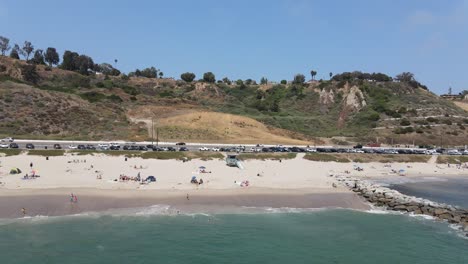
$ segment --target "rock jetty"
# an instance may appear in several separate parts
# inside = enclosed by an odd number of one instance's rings
[[[437,203],[429,200],[406,195],[402,194],[395,190],[367,181],[347,176],[333,175],[340,183],[359,195],[372,204],[381,207],[388,209],[386,210],[398,211],[406,213],[419,214],[428,215],[440,220],[447,221],[448,223],[457,225],[462,232],[468,237],[468,210],[454,206],[441,203]]]

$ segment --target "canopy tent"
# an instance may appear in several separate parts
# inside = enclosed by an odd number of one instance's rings
[[[21,173],[21,170],[18,168],[13,168],[10,170],[10,174],[17,174]]]
[[[145,180],[145,181],[150,182],[156,182],[156,178],[153,176],[148,176]]]

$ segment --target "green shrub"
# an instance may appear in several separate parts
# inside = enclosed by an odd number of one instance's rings
[[[400,125],[403,126],[407,126],[411,125],[411,122],[407,119],[403,119],[400,121]]]

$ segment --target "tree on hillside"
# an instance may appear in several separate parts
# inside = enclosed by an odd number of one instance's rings
[[[10,58],[16,59],[20,59],[19,55],[20,51],[20,48],[18,44],[15,44],[10,53]]]
[[[26,64],[21,66],[21,73],[25,81],[30,82],[34,84],[36,84],[39,79],[39,75],[37,73],[36,69],[36,65]]]
[[[150,68],[146,68],[141,71],[140,76],[150,78],[157,78],[158,74],[158,70],[154,67],[148,67]]]
[[[75,70],[77,70],[80,74],[84,75],[88,75],[90,70],[93,70],[95,65],[93,61],[89,56],[83,55],[79,55],[79,56],[75,58],[74,63]]]
[[[333,75],[333,73],[331,71],[329,74],[330,79],[332,79]]]
[[[404,72],[402,73],[397,75],[395,78],[397,81],[404,82],[408,83],[414,81],[414,74],[410,72]]]
[[[212,83],[215,83],[216,81],[215,75],[211,72],[206,72],[205,74],[204,72],[203,79],[206,82]]]
[[[103,64],[96,65],[94,66],[94,70],[97,72],[99,72],[105,75],[115,76],[119,76],[121,72],[117,69],[112,66],[111,64],[107,63],[101,63]]]
[[[268,79],[264,77],[262,77],[260,81],[260,84],[265,85],[268,83]]]
[[[280,84],[286,85],[287,84],[287,80],[281,80]]]
[[[77,59],[79,55],[78,53],[66,50],[63,55],[62,63],[59,67],[65,70],[74,71],[77,69],[75,63],[76,57]]]
[[[163,78],[164,74],[162,71],[159,71],[159,78]]]
[[[7,38],[2,36],[0,36],[0,47],[1,55],[4,56],[7,51],[10,50],[11,46],[10,48],[9,41],[11,41]]]
[[[312,69],[310,73],[311,75],[313,81],[317,73],[317,71],[313,70]]]
[[[34,47],[31,42],[27,41],[25,41],[22,48],[22,51],[23,57],[24,55],[27,62],[29,59],[30,54],[34,51]]]
[[[299,74],[295,75],[293,80],[293,84],[304,84],[305,80],[305,76],[302,74]]]
[[[50,65],[48,66],[56,65],[58,64],[60,60],[59,55],[56,50],[55,48],[49,47],[48,47],[44,55],[45,59],[45,61]]]
[[[226,77],[225,76],[222,80],[222,82],[226,84],[231,85],[232,83],[230,79]]]
[[[32,63],[38,65],[45,65],[44,57],[43,52],[43,50],[39,49],[37,50],[36,50],[32,59]]]
[[[193,73],[187,72],[182,74],[181,75],[181,79],[184,81],[189,83],[193,81],[196,77],[197,76]]]

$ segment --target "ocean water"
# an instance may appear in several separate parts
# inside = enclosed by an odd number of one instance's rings
[[[446,224],[426,219],[396,214],[373,213],[336,209],[290,213],[286,212],[279,213],[272,210],[254,213],[218,214],[190,214],[170,215],[155,213],[153,208],[149,208],[147,212],[133,213],[94,214],[82,216],[50,217],[0,221],[0,263],[10,264],[35,263],[66,263],[70,264],[115,263],[251,263],[360,263],[425,263],[468,263],[468,241]]]
[[[429,177],[420,181],[403,183],[401,184],[391,184],[389,187],[407,195],[425,198],[437,202],[460,206],[468,209],[468,178],[431,178]]]

